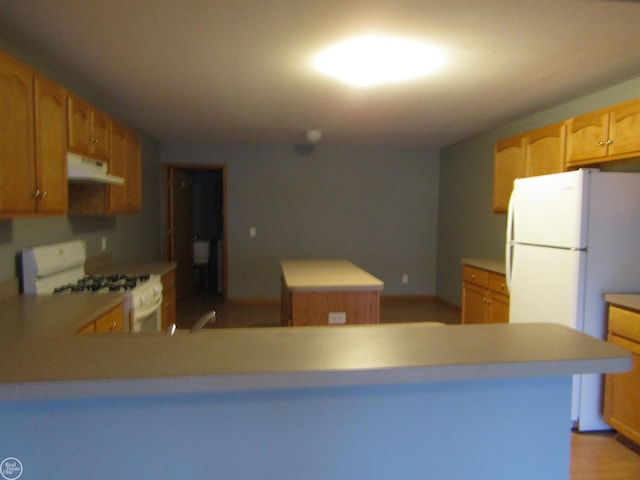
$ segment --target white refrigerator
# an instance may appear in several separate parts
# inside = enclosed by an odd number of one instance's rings
[[[598,338],[605,339],[607,319],[604,293],[640,292],[640,173],[602,172],[592,169],[582,169],[576,171],[515,180],[507,220],[506,263],[507,280],[510,291],[510,323],[549,322],[566,325]],[[581,431],[611,429],[602,419],[603,375],[575,375],[573,382],[571,425]]]

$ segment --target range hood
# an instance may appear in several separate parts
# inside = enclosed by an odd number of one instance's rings
[[[116,185],[124,185],[124,178],[107,174],[108,166],[106,162],[99,161],[68,152],[67,155],[67,174],[69,182],[85,182]]]

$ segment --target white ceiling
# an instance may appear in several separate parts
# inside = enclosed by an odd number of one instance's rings
[[[152,0],[5,0],[0,3],[0,28],[7,28],[27,50],[48,56],[107,97],[111,110],[161,141],[258,142],[292,144],[301,142],[304,129],[319,128],[324,132],[323,142],[378,145],[443,146],[640,74],[640,2],[613,0]],[[447,58],[444,68],[433,76],[402,85],[363,89],[345,86],[315,73],[309,66],[310,57],[321,48],[360,33],[398,34],[423,40],[445,49]]]

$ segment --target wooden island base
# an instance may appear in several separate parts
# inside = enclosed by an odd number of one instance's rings
[[[383,282],[346,260],[287,260],[282,262],[282,326],[307,326],[379,323],[380,305],[380,292],[383,286]]]

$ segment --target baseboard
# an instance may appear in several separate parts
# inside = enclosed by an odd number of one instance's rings
[[[436,298],[434,295],[382,295],[381,298],[381,303],[432,303],[438,300]]]
[[[225,302],[225,304],[235,306],[252,305],[250,306],[263,305],[271,305],[280,304],[280,297],[276,298],[228,298]]]

